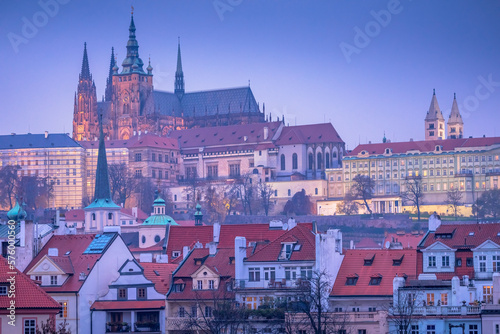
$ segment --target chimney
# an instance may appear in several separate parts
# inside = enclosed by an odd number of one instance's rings
[[[244,282],[245,276],[244,268],[243,265],[243,261],[246,256],[246,238],[244,237],[236,237],[235,240],[235,279],[237,283],[240,287],[241,286],[240,281]]]
[[[220,233],[221,224],[218,222],[214,222],[213,225],[213,242],[215,243],[219,243]]]
[[[209,250],[209,255],[215,255],[217,251],[217,243],[213,242],[210,242],[206,244],[206,248],[210,249]]]
[[[410,138],[410,142],[413,142],[414,141],[413,138]]]
[[[121,235],[121,227],[119,226],[104,226],[103,229],[103,233],[117,233]]]
[[[189,247],[188,246],[184,246],[183,249],[183,259],[185,259],[188,255],[189,251]]]
[[[428,223],[428,230],[431,232],[435,232],[440,225],[441,225],[441,221],[439,217],[435,211],[429,218]]]
[[[351,250],[354,249],[354,241],[352,240],[350,240],[350,248]]]
[[[493,278],[493,304],[497,305],[500,304],[500,273],[496,272],[493,274],[492,280]]]
[[[137,207],[133,207],[132,210],[132,214],[136,219],[138,216],[138,209]]]
[[[168,263],[168,255],[166,254],[158,254],[156,257],[156,263]]]
[[[49,248],[48,251],[48,256],[59,256],[58,253],[59,255],[58,251],[58,248]]]
[[[243,139],[245,143],[248,139],[248,136],[244,136]]]
[[[45,131],[45,139],[49,138],[48,137],[48,131]]]
[[[269,129],[266,125],[266,128],[265,126],[263,130],[264,132],[264,140],[267,140],[268,138],[269,133]]]
[[[20,233],[19,231],[20,237],[20,245],[21,247],[25,247],[26,245],[26,233],[25,220],[21,220],[23,221],[20,221]]]
[[[396,276],[393,280],[393,303],[394,307],[398,307],[396,306],[399,305],[399,288],[403,287],[405,283],[405,281],[404,277],[400,277]],[[406,301],[401,301],[404,302]]]

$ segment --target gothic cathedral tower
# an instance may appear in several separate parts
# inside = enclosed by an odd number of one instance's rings
[[[113,71],[112,82],[113,90],[111,99],[112,103],[112,109],[110,117],[111,125],[110,133],[114,139],[127,139],[133,136],[135,132],[142,131],[148,129],[147,116],[153,113],[154,108],[153,95],[153,78],[151,64],[147,68],[147,74],[143,68],[144,64],[140,57],[138,52],[139,46],[135,34],[136,30],[132,14],[129,30],[129,39],[127,45],[127,55],[122,64],[122,71],[118,74],[118,66],[113,66]]]
[[[445,139],[445,121],[437,101],[436,95],[434,89],[430,106],[425,119],[425,140],[430,140]]]
[[[77,91],[75,94],[74,105],[73,130],[73,139],[78,141],[85,140],[94,140],[98,135],[97,101],[95,84],[92,78],[89,67],[87,51],[85,42],[81,72],[79,76],[79,81]]]

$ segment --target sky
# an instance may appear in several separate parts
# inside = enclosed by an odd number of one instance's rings
[[[0,134],[21,133],[72,132],[73,100],[81,67],[84,41],[87,45],[90,67],[97,89],[98,100],[102,99],[113,46],[120,65],[125,56],[132,5],[140,56],[145,63],[151,58],[155,90],[173,91],[178,37],[180,37],[186,92],[246,86],[250,83],[255,98],[273,118],[284,115],[286,124],[292,125],[331,122],[350,149],[368,142],[381,142],[384,135],[391,141],[424,140],[424,120],[434,88],[443,114],[448,118],[455,92],[464,123],[465,136],[500,136],[500,1],[393,1],[318,0],[314,1],[250,0],[162,1],[84,0],[5,0],[0,11]]]

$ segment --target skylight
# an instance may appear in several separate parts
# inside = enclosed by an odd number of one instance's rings
[[[468,236],[469,235],[470,236],[474,236],[474,232],[469,232]]]
[[[107,246],[114,236],[114,234],[104,234],[100,235],[97,235],[84,252],[83,254],[101,254]]]

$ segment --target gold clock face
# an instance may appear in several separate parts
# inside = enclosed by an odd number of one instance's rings
[[[129,95],[127,93],[125,96],[124,94],[123,101],[124,103],[128,103],[130,99]]]

